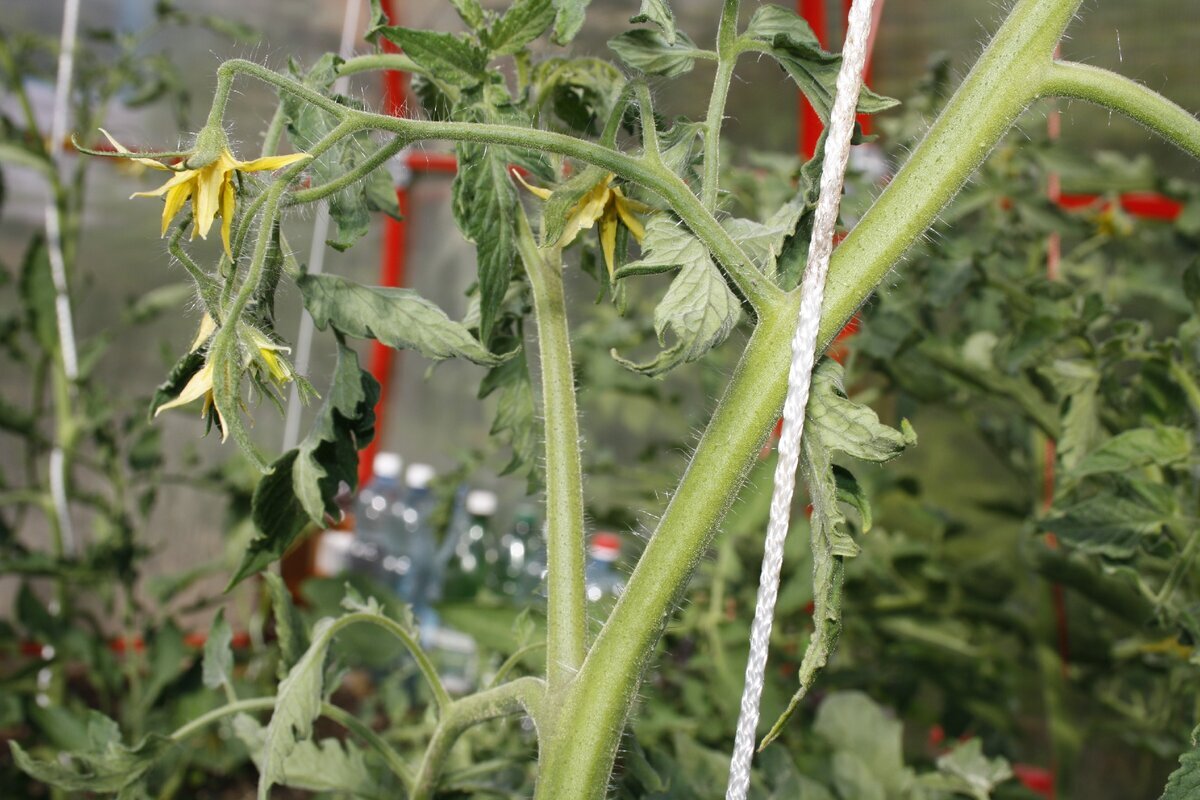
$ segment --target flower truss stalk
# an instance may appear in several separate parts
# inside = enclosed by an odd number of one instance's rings
[[[543,703],[545,684],[539,678],[523,677],[498,687],[467,696],[453,702],[444,712],[427,747],[413,784],[410,800],[432,800],[447,756],[457,739],[468,729],[489,720],[521,712],[528,713],[536,722]]]
[[[740,0],[725,0],[718,28],[716,52],[718,57],[717,68],[706,117],[701,197],[705,208],[710,212],[715,211],[718,197],[720,164],[720,136],[730,84],[739,52],[737,37],[737,28]]]
[[[551,692],[556,692],[574,677],[585,656],[587,627],[584,576],[584,510],[579,427],[564,288],[561,249],[554,247],[539,250],[524,212],[518,212],[517,248],[530,281],[538,339],[545,435],[547,575],[547,680]]]

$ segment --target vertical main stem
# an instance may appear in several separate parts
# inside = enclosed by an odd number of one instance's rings
[[[546,524],[548,567],[547,678],[551,693],[568,684],[582,664],[586,650],[586,624],[584,574],[584,529],[580,440],[560,249],[539,250],[523,213],[519,215],[517,245],[532,287],[540,357],[546,460]]]

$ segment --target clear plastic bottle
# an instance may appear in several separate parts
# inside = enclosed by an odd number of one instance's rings
[[[375,579],[393,583],[386,575],[394,570],[387,569],[394,557],[392,544],[396,539],[402,525],[403,489],[400,481],[402,460],[398,454],[391,452],[378,452],[373,462],[373,476],[369,483],[361,489],[355,504],[355,538],[349,550],[349,565],[351,569],[365,573]]]
[[[430,487],[436,473],[432,466],[422,463],[409,464],[405,475],[407,489],[404,506],[401,512],[402,526],[399,539],[395,544],[396,557],[405,560],[407,568],[396,585],[398,596],[412,606],[419,620],[430,615],[441,583],[436,564],[437,543],[431,525],[431,515],[435,500]]]
[[[526,503],[518,507],[513,526],[501,539],[499,545],[500,573],[503,577],[502,592],[520,605],[540,595],[546,568],[546,557],[545,544],[536,507]]]
[[[445,585],[445,596],[452,600],[473,600],[485,584],[488,571],[498,559],[492,529],[492,521],[498,506],[497,496],[492,492],[484,490],[472,490],[466,492],[461,509],[461,513],[457,514],[449,536],[454,540],[453,556],[449,560]]]

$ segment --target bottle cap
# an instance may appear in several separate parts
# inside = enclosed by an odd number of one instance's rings
[[[413,489],[426,489],[437,473],[431,465],[422,463],[413,463],[408,466],[406,473],[406,482],[408,486]]]
[[[599,561],[614,562],[619,559],[621,550],[621,539],[618,534],[610,532],[598,532],[592,538],[589,545],[589,553],[592,558]]]
[[[473,516],[492,516],[496,512],[498,505],[498,498],[493,492],[484,490],[472,490],[466,495],[465,502],[466,511]]]
[[[392,479],[398,478],[401,474],[402,460],[400,456],[393,452],[382,451],[376,454],[373,461],[373,474],[377,477]]]

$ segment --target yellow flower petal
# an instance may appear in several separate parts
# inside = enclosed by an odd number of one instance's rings
[[[267,366],[271,376],[277,383],[282,384],[289,382],[292,378],[290,371],[286,369],[282,362],[275,353],[273,348],[260,347],[259,352],[260,356]]]
[[[194,352],[204,345],[216,330],[217,326],[215,321],[210,314],[205,313],[202,318],[199,328],[191,346],[190,345],[189,352]]]
[[[169,168],[159,162],[149,158],[140,158],[134,158],[128,160],[159,170],[168,170]],[[112,135],[103,128],[99,128],[100,132],[105,136],[113,147],[120,153],[127,154],[131,152],[117,141]]]
[[[607,270],[611,280],[615,270],[615,251],[617,228],[618,224],[616,214],[607,212],[600,220],[599,232],[602,250]]]
[[[615,209],[621,220],[625,225],[638,243],[642,243],[645,233],[642,223],[631,213],[630,202],[626,199],[621,194],[619,189],[613,189],[616,196],[614,204]]]
[[[272,171],[302,160],[312,158],[308,153],[297,153],[293,154],[263,157],[246,162],[235,162],[235,168],[244,171]]]
[[[211,362],[207,362],[199,371],[195,373],[176,398],[158,407],[155,412],[156,416],[166,410],[186,405],[211,393],[213,386],[213,366]]]
[[[205,240],[219,210],[221,191],[227,172],[231,170],[236,162],[227,152],[223,152],[214,162],[197,170],[196,184],[194,197],[195,220],[196,232]]]
[[[221,234],[225,252],[232,262],[233,258],[230,243],[231,227],[234,215],[236,196],[233,180],[227,175],[222,185],[219,212],[222,218]]]
[[[185,185],[190,185],[194,179],[196,172],[195,170],[184,170],[177,173],[160,187],[154,190],[132,193],[131,198],[144,197],[159,197],[176,186]]]
[[[525,188],[533,194],[543,200],[548,200],[552,194],[552,190],[536,186],[528,183],[517,169],[513,169],[512,173],[521,184]]]
[[[192,193],[190,183],[185,183],[170,188],[166,195],[161,225],[161,236],[165,236],[171,221],[182,208]]]

